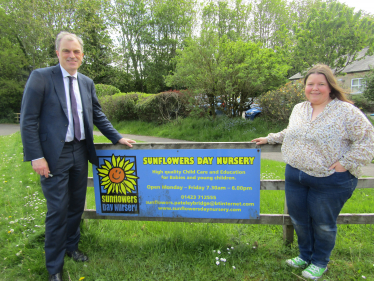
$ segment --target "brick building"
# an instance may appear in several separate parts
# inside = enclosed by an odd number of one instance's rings
[[[364,89],[364,77],[369,70],[374,67],[374,55],[370,56],[366,56],[364,59],[358,60],[347,66],[341,73],[346,74],[337,76],[337,79],[342,87],[348,90],[353,94],[361,94]],[[288,79],[293,80],[298,80],[304,77],[299,73],[298,73]],[[358,58],[362,58],[365,53],[368,49],[365,49],[359,53]]]

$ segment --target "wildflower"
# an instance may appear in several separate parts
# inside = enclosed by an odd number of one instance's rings
[[[9,224],[14,224],[14,221],[10,221]]]
[[[8,232],[9,234],[14,232],[14,229],[10,229]]]
[[[221,254],[221,251],[219,250],[216,251],[218,252],[216,253]]]
[[[236,267],[234,266],[231,267],[234,269],[236,269]]]
[[[224,258],[219,259],[224,262],[226,262],[226,259]]]
[[[231,254],[231,252],[228,252],[228,254]]]
[[[216,261],[216,265],[219,265],[221,263],[218,261]]]
[[[213,253],[217,252],[215,251],[217,250],[213,250]]]
[[[362,278],[365,279],[366,279],[366,277],[362,275]]]
[[[231,248],[227,248],[227,251],[231,250],[229,249]]]
[[[84,277],[80,277],[79,280],[80,281],[86,278]]]
[[[234,249],[234,247],[231,247],[231,249]]]

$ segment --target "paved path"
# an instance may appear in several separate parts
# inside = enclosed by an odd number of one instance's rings
[[[191,142],[189,141],[172,139],[156,137],[125,134],[121,134],[126,138],[147,142],[164,142],[162,143],[169,142]],[[0,135],[9,135],[19,131],[19,125],[17,124],[0,124]],[[269,159],[279,161],[283,161],[282,158],[281,153],[280,153],[274,152],[276,153],[262,153],[262,158],[267,159]],[[364,167],[363,168],[363,175],[368,176],[374,177],[374,164],[370,163],[370,164]],[[94,134],[97,135],[103,135],[99,132],[95,131]]]
[[[19,131],[19,124],[0,124],[0,136],[13,134],[14,133],[18,131]]]

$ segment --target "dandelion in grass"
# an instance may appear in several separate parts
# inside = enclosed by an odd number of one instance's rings
[[[86,278],[84,277],[80,277],[79,280],[80,281]]]
[[[121,194],[132,193],[133,189],[135,192],[136,181],[139,177],[133,175],[136,170],[132,170],[134,162],[130,163],[130,160],[125,161],[125,157],[117,157],[112,154],[111,162],[104,160],[105,164],[98,168],[97,167],[98,174],[101,178],[101,183],[107,191],[108,194],[114,193],[115,194]]]

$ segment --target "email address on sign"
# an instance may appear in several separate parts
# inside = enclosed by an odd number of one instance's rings
[[[231,208],[230,209],[226,208],[203,208],[205,207],[197,208],[187,208],[183,206],[181,207],[158,207],[158,210],[164,211],[162,210],[169,211],[203,211],[208,212],[212,211],[219,212],[241,212],[241,209],[237,209]]]
[[[161,201],[155,200],[153,201],[146,201],[146,204],[165,205],[177,205],[200,206],[249,206],[255,206],[255,204],[253,203],[245,203],[241,202],[235,203],[231,202],[211,201],[174,201],[176,202],[168,201]]]

